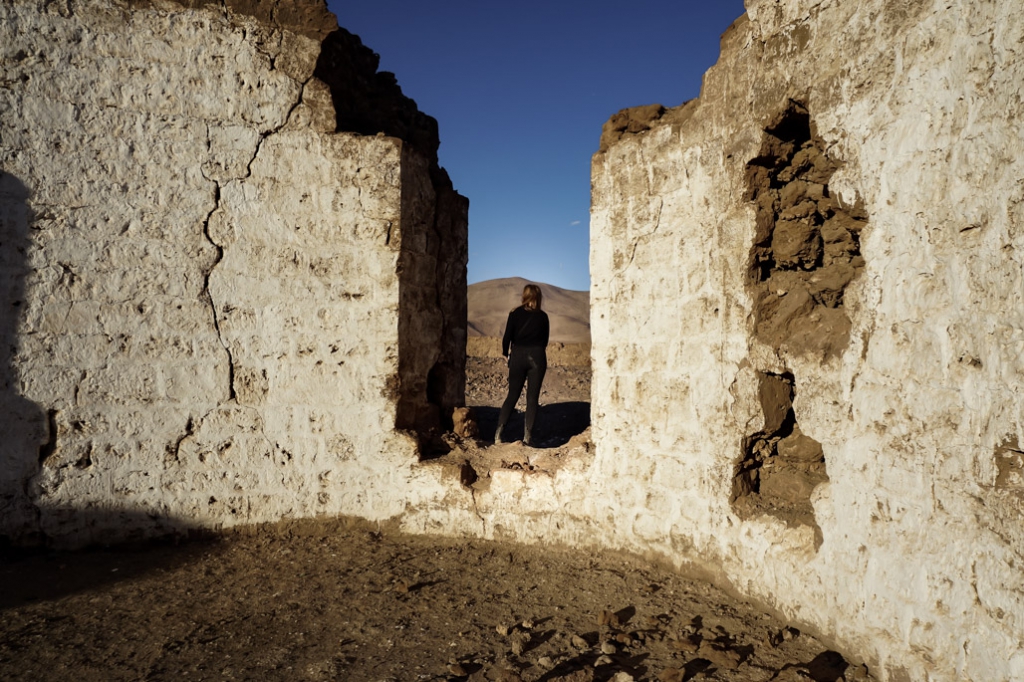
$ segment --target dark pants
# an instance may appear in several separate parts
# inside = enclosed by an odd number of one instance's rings
[[[509,362],[509,393],[502,406],[498,423],[499,431],[506,425],[518,401],[524,385],[527,384],[527,404],[525,416],[525,440],[530,440],[538,406],[540,392],[547,365],[545,347],[524,347],[512,346]]]

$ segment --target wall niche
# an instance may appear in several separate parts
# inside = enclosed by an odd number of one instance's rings
[[[759,155],[748,163],[746,173],[747,199],[756,205],[756,231],[749,259],[748,286],[753,296],[755,336],[777,350],[784,349],[795,354],[819,356],[823,360],[841,355],[849,343],[850,321],[844,307],[844,291],[863,269],[865,262],[860,251],[860,238],[868,218],[863,208],[843,205],[831,192],[828,184],[838,165],[825,155],[823,142],[815,133],[809,113],[800,103],[794,102],[767,127]]]
[[[793,402],[796,392],[795,380],[792,374],[758,373],[759,397],[764,417],[764,428],[745,438],[742,445],[742,457],[737,465],[734,477],[732,499],[733,507],[741,517],[748,518],[762,514],[770,514],[785,521],[789,526],[806,525],[814,528],[820,543],[820,530],[815,520],[810,498],[813,489],[828,478],[822,446],[819,442],[802,433],[793,410]]]

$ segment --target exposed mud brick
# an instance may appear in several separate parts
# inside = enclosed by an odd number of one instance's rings
[[[184,9],[225,8],[236,14],[251,17],[267,25],[279,27],[303,36],[320,40],[337,27],[335,16],[327,9],[325,2],[304,0],[168,0],[161,2],[155,0],[127,0],[125,5],[137,9],[151,9],[157,6],[165,8],[179,6]]]
[[[600,149],[606,149],[625,135],[633,135],[641,133],[650,129],[652,123],[662,117],[666,108],[659,104],[652,104],[643,106],[624,109],[611,117],[603,126],[600,144]]]
[[[780,289],[773,279],[786,276],[786,270],[802,270],[805,287],[795,286],[790,282],[781,288],[788,290],[804,288],[812,295],[815,306],[782,305],[761,293],[754,326],[764,341],[777,349],[785,345],[788,350],[828,359],[842,352],[848,342],[849,325],[845,323],[818,324],[820,315],[814,307],[841,308],[845,288],[853,281],[865,262],[860,258],[859,237],[865,221],[840,208],[830,198],[829,182],[837,167],[820,149],[821,141],[812,131],[810,114],[802,105],[792,104],[765,131],[760,153],[750,162],[745,178],[749,184],[748,195],[756,202],[757,226],[750,253],[751,287],[760,292]],[[842,262],[849,267],[819,272],[837,262]],[[790,148],[800,148],[793,155]]]
[[[821,234],[824,241],[824,254],[826,263],[833,263],[838,261],[850,263],[858,256],[859,249],[856,239],[852,233],[836,222],[829,220],[821,227]]]
[[[476,414],[471,408],[465,407],[458,407],[453,410],[453,431],[462,438],[469,438],[479,436],[479,429],[476,418]]]
[[[762,471],[760,482],[760,495],[765,499],[790,505],[799,505],[807,503],[815,486],[828,479],[827,477],[812,473],[797,467],[784,465],[775,467],[768,471]]]
[[[793,380],[791,376],[771,374],[765,374],[760,377],[760,401],[764,416],[764,432],[768,434],[775,434],[781,431],[788,421],[792,419]]]
[[[1008,490],[1013,490],[1024,494],[1024,452],[1021,448],[1016,437],[1010,437],[996,449],[996,461],[997,471],[996,486]]]
[[[783,185],[778,191],[780,206],[783,212],[807,201],[816,201],[822,198],[823,185],[813,185],[802,180],[792,180]]]
[[[843,293],[849,284],[857,274],[857,267],[851,263],[833,263],[816,271],[809,279],[807,283],[810,294],[816,303],[827,308],[836,308],[841,305]]]
[[[781,345],[787,340],[791,339],[795,332],[794,327],[805,324],[815,309],[815,303],[803,281],[794,281],[789,289],[782,289],[775,293],[765,293],[760,301],[760,310],[764,312],[764,320],[758,324],[758,331],[767,339],[774,341]]]
[[[812,224],[816,224],[811,219],[815,217],[818,209],[817,202],[809,199],[805,199],[799,203],[783,210],[779,215],[780,221],[806,220]]]
[[[779,220],[776,224],[771,243],[771,247],[777,266],[783,268],[798,268],[811,271],[819,262],[822,254],[822,245],[820,233],[815,225],[793,220]]]
[[[435,161],[440,139],[436,120],[419,111],[414,101],[403,94],[394,74],[378,71],[380,57],[362,43],[359,37],[342,28],[337,28],[324,40],[314,71],[315,77],[327,84],[331,92],[339,130],[351,131],[368,135],[382,133],[406,140],[425,157]]]
[[[759,377],[759,399],[765,425],[762,430],[744,439],[744,449],[740,461],[735,465],[731,499],[737,512],[744,516],[768,513],[783,519],[787,524],[810,526],[820,533],[810,503],[810,495],[814,486],[828,479],[821,443],[801,433],[793,408],[793,402],[796,392],[794,378],[791,374],[762,373]]]
[[[780,440],[777,445],[778,459],[793,463],[811,463],[824,461],[824,457],[821,443],[805,435],[796,427],[790,435]]]

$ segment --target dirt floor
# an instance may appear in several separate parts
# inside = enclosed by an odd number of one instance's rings
[[[77,553],[0,553],[0,679],[35,681],[199,680],[490,681],[682,681],[686,680],[801,681],[871,680],[865,668],[851,664],[813,638],[708,585],[638,558],[613,553],[519,546],[483,541],[406,536],[365,524],[337,520],[296,523],[249,529],[208,540],[91,550]],[[553,368],[546,379],[539,427],[541,449],[554,456],[573,438],[587,438],[589,379],[585,368]],[[481,435],[491,437],[504,390],[504,366],[500,359],[470,359],[468,401],[482,411]],[[489,449],[485,442],[460,446],[482,453]],[[528,453],[531,449],[512,442],[502,448]]]

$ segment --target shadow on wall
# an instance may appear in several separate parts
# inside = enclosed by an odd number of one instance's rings
[[[29,207],[30,190],[16,177],[0,169],[0,280],[3,284],[0,290],[0,415],[0,503],[0,538],[20,544],[39,544],[44,540],[39,523],[39,512],[31,498],[30,482],[55,447],[54,411],[47,412],[37,404],[23,397],[15,361],[19,351],[19,329],[26,310],[26,282],[31,270],[28,257],[30,243],[29,230],[37,217]],[[43,358],[34,358],[39,362],[48,362]]]
[[[175,535],[135,542],[120,542],[114,547],[98,547],[77,551],[56,551],[48,549],[7,548],[0,551],[0,611],[25,604],[52,600],[128,580],[136,579],[155,571],[168,573],[179,567],[198,561],[223,548],[222,539],[208,531],[180,528]],[[151,518],[143,512],[60,509],[46,512],[74,514],[85,527],[111,528],[119,524],[129,524],[133,527],[143,527]]]

